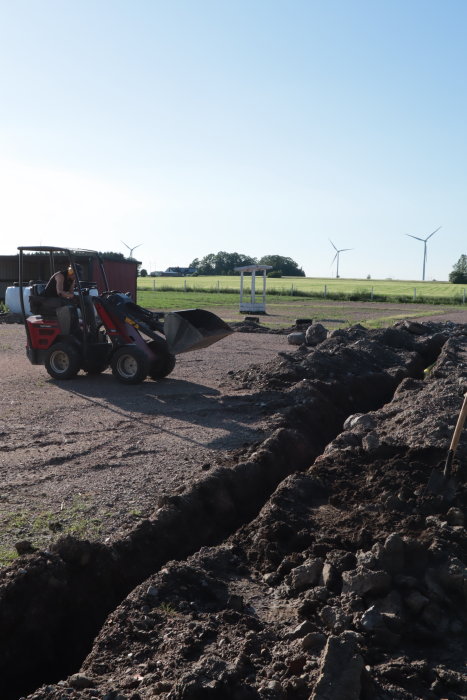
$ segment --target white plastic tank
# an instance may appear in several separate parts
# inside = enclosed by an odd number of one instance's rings
[[[11,313],[22,315],[20,296],[20,288],[18,284],[13,286],[7,287],[5,295],[5,304]],[[29,302],[29,298],[31,291],[31,286],[23,286],[23,297],[26,316],[32,315]],[[89,288],[89,296],[98,296],[98,292],[97,288]]]
[[[5,295],[5,304],[11,313],[18,314],[22,314],[20,295],[20,289],[19,285],[7,287]],[[31,286],[23,286],[23,296],[26,316],[31,314],[29,303],[29,298],[31,290]]]

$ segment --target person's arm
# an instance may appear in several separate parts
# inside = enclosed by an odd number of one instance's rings
[[[57,296],[68,299],[72,299],[74,296],[73,291],[74,282],[69,292],[65,291],[63,287],[64,283],[64,277],[62,273],[56,273],[56,284]]]

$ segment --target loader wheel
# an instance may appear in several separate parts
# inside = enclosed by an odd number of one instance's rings
[[[45,367],[50,376],[55,379],[62,380],[69,379],[75,377],[80,369],[81,361],[80,355],[77,349],[70,343],[60,342],[53,345],[49,348],[45,357]]]
[[[158,358],[151,363],[149,371],[149,376],[154,380],[162,379],[167,376],[172,372],[174,368],[176,363],[176,358],[174,354],[169,353],[158,355]]]
[[[148,374],[149,364],[147,357],[143,351],[136,347],[130,346],[125,346],[118,349],[112,357],[111,362],[112,373],[116,379],[125,384],[137,384],[142,382]]]

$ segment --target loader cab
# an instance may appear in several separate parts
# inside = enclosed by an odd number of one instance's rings
[[[94,364],[85,359],[90,356],[91,345],[95,343],[95,338],[90,338],[89,327],[85,320],[93,309],[92,302],[85,297],[96,297],[98,293],[96,281],[81,280],[78,274],[78,260],[85,262],[85,275],[91,268],[91,260],[98,260],[97,268],[101,274],[100,285],[107,290],[108,284],[102,260],[97,252],[84,250],[39,246],[39,247],[19,247],[19,280],[18,287],[19,303],[27,337],[26,353],[31,364],[46,364],[47,371],[52,346],[62,343],[68,344],[80,357],[80,365],[85,367]],[[28,256],[33,253],[43,255],[44,259],[39,266],[45,271],[48,265],[48,280],[56,272],[70,265],[75,271],[75,301],[67,305],[60,304],[58,298],[45,296],[46,279],[25,281],[25,271],[30,267]],[[102,349],[92,349],[93,356],[102,354]]]

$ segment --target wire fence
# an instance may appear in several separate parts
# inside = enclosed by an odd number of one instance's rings
[[[287,284],[267,281],[266,296],[295,297],[347,301],[360,301],[460,305],[467,304],[467,287],[462,287],[455,285],[425,283],[418,286],[400,283],[365,286],[356,284],[310,283],[306,285],[294,282]],[[139,289],[146,291],[197,293],[209,293],[239,294],[239,288],[238,277],[236,286],[230,280],[222,281],[217,279],[210,282],[205,279],[180,279],[168,281],[163,278],[152,278],[143,284],[139,283]],[[243,292],[244,296],[251,295],[251,287],[244,286]],[[255,294],[261,293],[259,289],[259,282]]]

